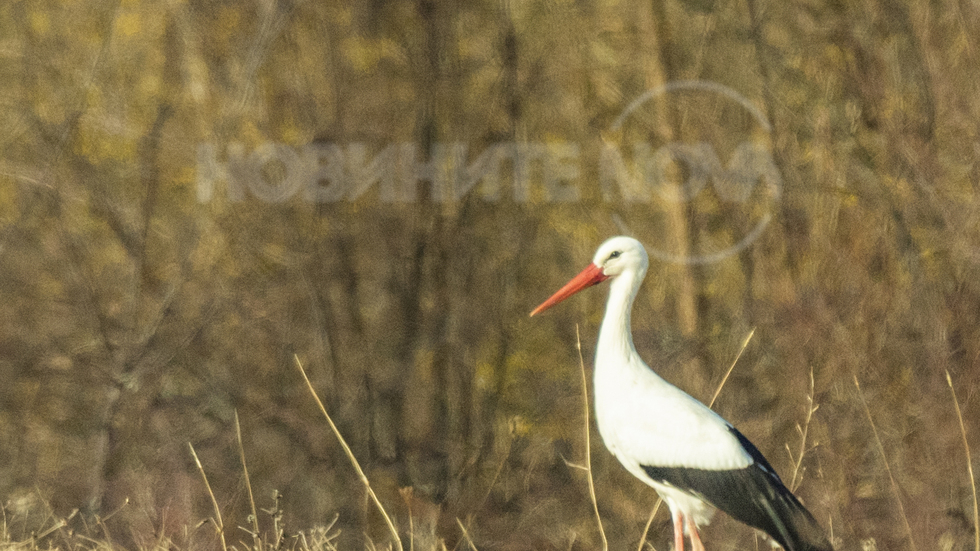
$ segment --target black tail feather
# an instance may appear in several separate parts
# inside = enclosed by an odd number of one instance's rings
[[[754,516],[762,513],[759,524],[743,521],[765,532],[788,551],[833,551],[832,547],[824,532],[812,515],[786,487],[761,453],[745,436],[735,429],[730,429],[756,462],[746,469],[747,473],[744,480],[745,491],[749,493],[758,511]],[[737,513],[731,515],[738,519]]]

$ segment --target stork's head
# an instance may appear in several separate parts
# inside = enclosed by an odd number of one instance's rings
[[[593,259],[593,265],[599,268],[606,278],[615,277],[627,271],[645,271],[648,265],[648,256],[642,244],[636,239],[625,236],[617,236],[607,240],[599,247]]]
[[[598,249],[591,264],[547,300],[529,314],[533,316],[557,304],[581,290],[626,273],[640,274],[641,278],[648,266],[648,256],[642,244],[634,238],[623,236],[619,236],[608,239]]]

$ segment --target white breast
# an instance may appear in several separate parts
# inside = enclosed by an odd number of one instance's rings
[[[622,362],[597,359],[595,378],[595,408],[599,430],[607,446],[633,474],[644,480],[648,478],[639,466],[680,467],[719,470],[744,468],[752,463],[752,459],[730,430],[730,425],[717,414],[687,394],[662,379],[635,357],[625,363],[639,362],[639,365],[626,365]]]

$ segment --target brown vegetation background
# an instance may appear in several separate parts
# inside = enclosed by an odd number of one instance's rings
[[[187,444],[197,449],[225,517],[230,542],[246,538],[248,507],[233,421],[238,411],[251,482],[261,507],[279,490],[287,525],[300,531],[337,520],[341,549],[388,544],[384,526],[304,386],[293,359],[299,357],[397,525],[420,549],[465,546],[461,525],[478,549],[594,549],[600,544],[581,465],[584,445],[576,323],[588,368],[605,294],[597,288],[534,320],[527,313],[587,263],[602,239],[625,231],[664,251],[691,253],[732,242],[766,210],[772,219],[751,246],[712,264],[653,261],[632,320],[639,351],[663,376],[708,401],[752,328],[755,332],[715,405],[771,459],[842,549],[972,549],[975,530],[971,479],[947,373],[951,378],[974,455],[979,455],[980,180],[980,8],[969,2],[759,0],[370,2],[148,0],[72,2],[34,0],[2,3],[0,13],[0,504],[15,539],[78,510],[70,523],[126,547],[214,548],[214,530],[196,525],[214,513]],[[357,197],[334,200],[231,198],[222,183],[206,201],[199,198],[199,145],[213,143],[223,164],[234,142],[249,152],[264,144],[365,144],[370,159],[392,144],[416,143],[422,160],[450,141],[465,143],[469,159],[499,143],[578,144],[581,163],[575,202],[548,202],[535,175],[530,198],[519,201],[506,173],[497,198],[473,190],[454,201],[441,202],[431,181],[420,179],[412,201],[384,202],[380,183]],[[629,157],[627,137],[609,129],[628,103],[664,83],[696,79],[723,84],[749,99],[772,125],[765,137],[781,179],[780,194],[749,213],[704,194],[682,205],[602,195],[597,159],[603,140],[614,140]],[[636,549],[656,495],[620,468],[596,437],[591,441],[599,510],[613,549]],[[694,114],[728,130],[740,111],[682,96],[647,113],[658,132],[681,140]],[[705,535],[712,549],[756,549],[752,531],[719,517]],[[655,549],[669,548],[669,521],[661,510],[648,536]],[[272,163],[266,177],[279,182],[283,167]],[[819,408],[805,425],[810,397]]]

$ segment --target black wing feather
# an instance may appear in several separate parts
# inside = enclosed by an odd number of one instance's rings
[[[689,492],[739,521],[762,531],[788,551],[832,551],[832,547],[815,519],[790,491],[784,485],[767,460],[750,441],[734,428],[729,428],[755,462],[750,466],[740,469],[722,471],[691,468],[642,466],[644,470],[653,480]]]

